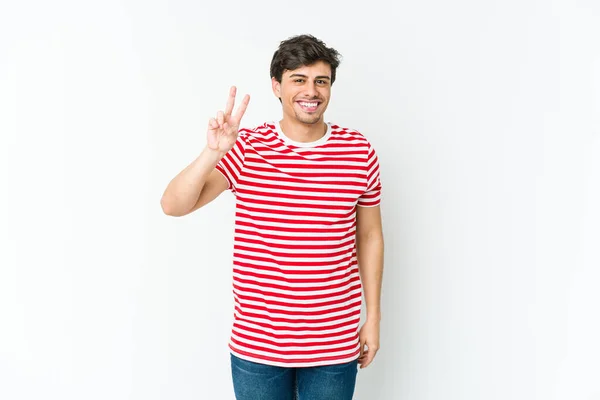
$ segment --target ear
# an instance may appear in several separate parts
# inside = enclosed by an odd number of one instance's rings
[[[274,94],[277,98],[281,98],[281,86],[280,82],[277,81],[276,78],[272,77],[272,89]]]

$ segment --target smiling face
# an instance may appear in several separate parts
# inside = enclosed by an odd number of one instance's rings
[[[283,110],[284,118],[289,119],[293,119],[305,124],[315,124],[323,121],[324,117],[324,113],[328,105],[331,92],[331,68],[329,64],[323,61],[319,61],[313,64],[300,67],[294,70],[285,70],[282,76],[281,83],[272,77],[272,85],[274,94],[281,99]]]

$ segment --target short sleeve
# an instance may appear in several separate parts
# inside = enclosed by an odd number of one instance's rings
[[[369,207],[374,207],[380,205],[382,187],[380,177],[380,169],[378,157],[373,147],[369,145],[369,153],[368,153],[366,170],[367,176],[367,184],[365,192],[358,198],[358,206]]]
[[[228,182],[228,189],[235,193],[237,185],[243,167],[245,152],[246,134],[240,131],[235,144],[225,155],[219,162],[215,168],[225,177]]]

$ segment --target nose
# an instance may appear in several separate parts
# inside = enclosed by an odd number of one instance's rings
[[[318,93],[316,86],[317,85],[313,82],[309,81],[307,83],[306,90],[306,94],[311,98],[317,97]]]

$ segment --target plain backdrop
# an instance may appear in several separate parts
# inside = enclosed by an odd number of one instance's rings
[[[343,54],[326,119],[365,133],[380,155],[384,193],[382,208],[386,244],[380,351],[372,365],[358,374],[356,400],[600,400],[600,59],[600,4],[595,0],[455,0],[336,2],[230,1],[1,1],[0,15],[0,400],[85,400],[233,399],[227,344],[232,317],[231,264],[234,200],[229,191],[200,211],[180,219],[163,215],[159,200],[168,182],[199,154],[205,143],[207,120],[224,107],[231,84],[252,97],[243,125],[249,127],[282,117],[280,105],[270,90],[269,62],[280,41],[297,34],[312,33]]]

